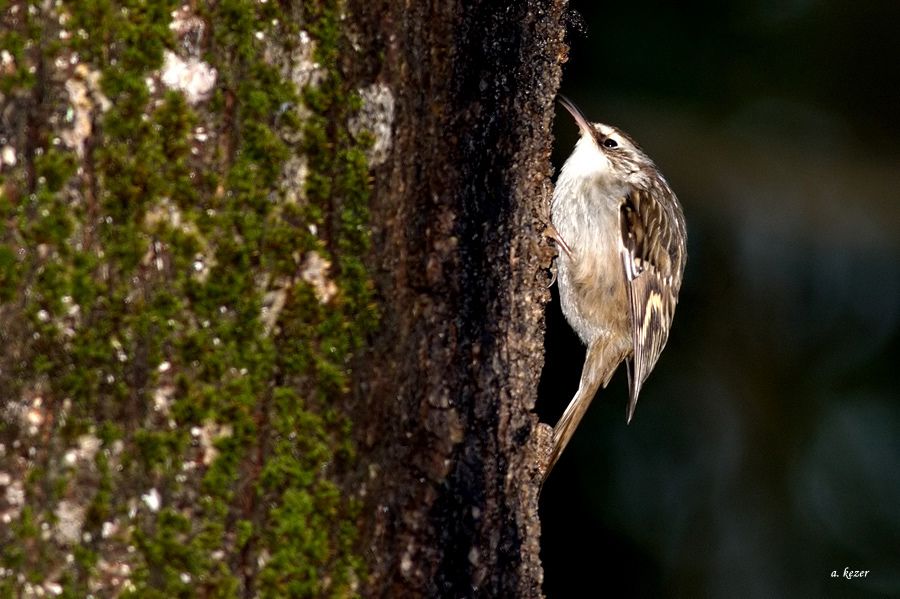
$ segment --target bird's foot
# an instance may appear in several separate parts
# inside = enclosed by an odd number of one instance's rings
[[[550,222],[544,231],[544,236],[554,241],[566,254],[571,260],[572,256],[572,250],[562,237],[554,225]]]

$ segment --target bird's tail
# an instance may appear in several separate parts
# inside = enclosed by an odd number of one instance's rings
[[[599,388],[607,385],[623,356],[617,356],[612,359],[608,354],[609,344],[599,340],[594,342],[588,347],[579,387],[553,431],[552,439],[553,447],[544,474],[545,480],[570,440]]]

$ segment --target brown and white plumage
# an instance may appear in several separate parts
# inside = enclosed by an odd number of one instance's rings
[[[650,158],[625,133],[606,125],[589,122],[569,100],[561,99],[580,127],[581,137],[558,177],[552,204],[553,231],[564,250],[558,258],[558,280],[563,314],[588,347],[579,388],[553,432],[553,450],[544,475],[554,466],[600,386],[605,386],[622,360],[628,366],[630,394],[626,420],[632,418],[641,387],[655,365],[667,341],[680,288],[686,256],[686,230],[683,214],[677,198]]]

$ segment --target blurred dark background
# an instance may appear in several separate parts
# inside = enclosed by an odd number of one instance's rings
[[[541,493],[542,551],[547,597],[900,597],[900,92],[900,1],[763,0],[660,2],[572,2],[571,51],[561,89],[594,120],[617,125],[634,136],[666,175],[684,206],[690,235],[686,279],[668,346],[644,387],[632,425],[625,426],[626,382],[624,370],[598,398]],[[547,356],[538,409],[544,421],[555,422],[577,387],[584,350],[561,316],[555,290],[548,311]],[[573,147],[578,129],[561,108],[557,120],[557,170]],[[831,578],[845,569],[871,571],[865,579]]]

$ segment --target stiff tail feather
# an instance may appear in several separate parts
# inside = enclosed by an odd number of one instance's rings
[[[554,466],[573,435],[600,386],[606,387],[616,368],[624,356],[619,355],[612,359],[607,354],[608,344],[600,340],[594,342],[589,346],[585,360],[578,390],[555,427],[552,436],[553,447],[544,474],[545,481]]]
[[[553,448],[544,475],[545,480],[572,437],[599,387],[599,381],[595,381],[592,385],[585,387],[582,380],[582,384],[569,404],[553,431]]]

